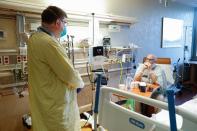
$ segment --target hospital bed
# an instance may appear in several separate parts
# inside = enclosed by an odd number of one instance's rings
[[[186,102],[181,105],[178,106],[178,107],[190,112],[194,114],[196,114],[197,110],[197,97],[195,98],[194,98]],[[166,124],[167,125],[169,125],[169,117],[165,117],[167,116],[169,112],[165,110],[161,110],[159,113],[155,114],[154,114],[152,118],[156,120]],[[183,124],[183,118],[182,116],[177,114],[176,116],[177,126],[178,129],[182,129],[181,128]],[[196,127],[195,129],[194,127],[193,130],[197,131]],[[190,130],[192,130],[191,128]]]
[[[160,121],[159,115],[154,115],[154,117],[150,118],[131,110],[125,108],[111,101],[111,95],[114,94],[118,94],[124,96],[128,98],[131,98],[142,103],[143,103],[159,108],[161,108],[163,112],[163,110],[168,110],[168,104],[164,102],[141,96],[121,90],[110,87],[102,87],[101,89],[101,93],[99,99],[99,108],[98,119],[98,123],[100,126],[108,131],[139,131],[168,131],[170,130],[170,126],[164,122]],[[182,106],[176,106],[175,109],[177,115],[182,118],[182,122],[179,122],[180,118],[178,120],[176,115],[178,131],[196,131],[197,129],[197,116],[196,112],[193,113],[185,107],[184,109]],[[169,117],[168,112],[162,117]],[[192,107],[194,107],[194,101],[196,100],[192,101]],[[195,104],[197,105],[197,101]],[[169,121],[166,122],[169,123]]]

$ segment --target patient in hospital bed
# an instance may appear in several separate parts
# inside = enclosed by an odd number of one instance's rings
[[[152,54],[148,54],[143,61],[144,61],[144,63],[140,63],[137,69],[134,77],[134,81],[136,81],[145,82],[150,84],[159,85],[162,90],[161,91],[165,92],[165,89],[173,84],[174,84],[173,71],[172,73],[171,59],[169,58],[158,58],[154,55]]]
[[[151,54],[148,54],[143,64],[140,64],[139,67],[138,67],[136,72],[134,78],[135,81],[139,81],[148,83],[153,84],[157,84],[161,86],[159,87],[166,88],[168,84],[167,83],[166,76],[164,70],[160,67],[161,66],[156,64],[157,59],[155,55]]]
[[[151,96],[150,96],[151,98],[166,102],[167,100],[166,96],[165,91],[168,87],[174,83],[172,68],[170,62],[167,65],[167,62],[162,63],[161,60],[159,63],[155,55],[149,54],[145,59],[143,64],[139,64],[139,66],[135,74],[134,79],[136,81],[141,81],[152,84],[156,84],[159,85],[157,89],[154,89]],[[146,106],[147,111],[146,111],[145,115],[147,116],[151,116],[152,113],[155,113],[159,111],[158,108],[155,108],[151,106]],[[162,59],[161,57],[160,60]]]

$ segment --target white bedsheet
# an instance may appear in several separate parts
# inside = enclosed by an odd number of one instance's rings
[[[162,123],[164,123],[169,126],[170,125],[169,116],[169,112],[165,110],[162,110],[158,113],[153,115],[152,118],[153,119],[154,119]],[[193,98],[195,99],[190,100],[179,106],[179,107],[183,108],[188,111],[194,113],[196,113],[197,111],[197,98]],[[182,116],[178,115],[176,115],[177,128],[180,129],[182,126],[183,120]]]

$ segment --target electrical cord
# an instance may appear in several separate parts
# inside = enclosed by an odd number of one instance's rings
[[[92,81],[90,77],[90,75],[88,65],[88,61],[86,64],[86,68],[88,75],[88,76],[90,83],[95,83],[95,81]]]
[[[119,82],[121,85],[122,81],[123,71],[123,66],[121,61],[119,61],[120,63],[121,68],[120,71],[120,78]]]

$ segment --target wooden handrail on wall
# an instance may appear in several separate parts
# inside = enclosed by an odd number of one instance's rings
[[[159,64],[171,64],[171,58],[157,58],[157,59],[156,63]],[[143,63],[145,61],[146,57],[144,57],[143,59]]]
[[[171,64],[171,59],[169,58],[157,58],[157,59],[156,63],[159,64]]]

